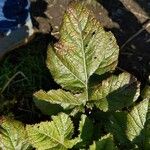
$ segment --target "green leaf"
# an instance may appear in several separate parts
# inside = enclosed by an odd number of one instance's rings
[[[60,32],[60,38],[59,43],[55,44],[54,48],[50,47],[48,51],[47,61],[47,65],[56,82],[60,84],[63,88],[71,90],[80,91],[86,91],[86,100],[88,100],[88,81],[90,76],[94,73],[102,74],[108,71],[114,70],[115,66],[116,67],[119,51],[116,41],[113,35],[109,32],[105,32],[100,23],[94,18],[92,14],[85,6],[78,3],[71,3],[67,10],[65,14]]]
[[[143,143],[145,150],[149,150],[150,148],[150,101],[149,103],[148,110],[146,124],[145,122],[145,126],[143,134],[144,143]],[[148,85],[147,84],[143,90],[141,95],[143,99],[150,99],[150,86]]]
[[[7,118],[2,117],[0,120],[0,149],[3,150],[27,150],[31,149],[31,148],[28,142],[27,141],[27,136],[24,126],[21,122],[17,121]]]
[[[72,94],[69,92],[67,92],[63,90],[59,89],[60,90],[50,90],[50,91],[46,93],[45,91],[41,90],[35,93],[34,95],[37,99],[39,101],[46,101],[52,104],[57,104],[61,105],[64,109],[72,109],[78,106],[80,106],[84,103],[85,103],[83,99],[83,102],[80,95],[76,95],[76,96]]]
[[[117,149],[114,144],[113,140],[113,136],[110,134],[106,134],[108,135],[103,136],[100,140],[95,142],[90,146],[90,150],[116,150]]]
[[[43,114],[51,116],[52,115],[56,115],[61,112],[63,111],[63,108],[59,105],[57,104],[53,104],[44,100],[38,99],[39,98],[34,98],[34,102],[37,108],[40,109],[40,110]]]
[[[131,112],[129,114],[128,112],[127,119],[127,125],[126,134],[129,140],[131,141],[135,140],[135,142],[137,137],[138,139],[138,135],[139,137],[141,133],[142,135],[142,130],[144,130],[145,125],[148,111],[149,99],[146,99],[144,100],[134,107],[133,108]]]
[[[48,122],[42,122],[39,124],[31,125],[27,125],[27,127],[26,127],[29,139],[29,142],[38,150],[48,150],[46,149],[53,150],[66,150],[71,148],[78,142],[78,138],[74,139],[72,139],[72,136],[74,132],[74,129],[73,124],[71,120],[67,114],[62,113],[57,116],[53,116],[52,119],[54,121]]]
[[[150,86],[148,85],[146,85],[142,91],[141,94],[141,96],[143,99],[150,98]]]
[[[112,114],[111,113],[110,119],[109,117],[110,121],[111,122],[107,123],[107,130],[113,134],[116,142],[117,142],[118,145],[120,145],[120,149],[128,149],[133,148],[133,146],[129,140],[128,139],[126,135],[126,131],[127,117],[127,113],[125,112],[116,112]]]
[[[85,115],[82,115],[81,118],[79,125],[79,131],[80,135],[79,136],[82,141],[83,142],[79,144],[81,145],[87,145],[91,142],[93,134],[93,128],[94,130],[93,126],[93,122]],[[87,132],[88,130],[88,134]]]
[[[111,131],[112,131],[114,135],[115,136],[117,137],[119,141],[121,141],[122,144],[126,143],[127,142],[128,142],[125,132],[126,128],[127,114],[124,112],[115,112],[117,113],[113,113],[110,117],[110,123],[108,127],[110,132]]]
[[[150,148],[150,118],[148,121],[147,119],[147,124],[145,125],[144,132],[144,137],[143,140],[144,138],[143,142],[144,140],[143,144],[143,148],[144,146],[145,150],[149,150]]]
[[[90,99],[93,100],[97,107],[102,110],[105,111],[117,110],[130,105],[131,104],[136,101],[139,96],[140,90],[140,84],[141,83],[137,82],[136,78],[132,76],[128,73],[123,73],[118,76],[112,76],[106,80],[103,81],[100,85],[96,86],[95,87],[92,92],[91,97]]]
[[[148,150],[150,147],[150,133],[149,119],[147,118],[148,114],[148,109],[149,101],[150,100],[146,99],[144,100],[135,106],[133,108],[130,112],[126,113],[127,112],[119,112],[112,114],[112,116],[110,118],[110,123],[108,126],[109,131],[113,133],[114,136],[124,148],[128,149],[133,148],[136,146],[134,145],[138,145],[138,148],[141,149]]]

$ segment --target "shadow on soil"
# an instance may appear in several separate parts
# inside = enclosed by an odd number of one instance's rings
[[[150,57],[149,53],[150,45],[150,35],[145,29],[144,31],[127,44],[124,48],[120,50],[119,64],[118,66],[123,69],[128,71],[136,76],[143,83],[147,82],[148,76],[150,73]],[[135,15],[125,8],[122,3],[118,0],[113,0],[107,1],[103,0],[99,2],[103,5],[103,6],[108,12],[109,16],[113,21],[118,23],[120,25],[120,29],[113,28],[109,29],[108,28],[105,30],[111,30],[114,34],[120,47],[131,37],[141,29],[142,29],[143,24],[140,24]],[[148,6],[146,1],[144,2],[140,0],[136,1],[139,5],[144,10],[148,13],[150,13],[150,10]]]

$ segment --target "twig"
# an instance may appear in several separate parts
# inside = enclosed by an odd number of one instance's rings
[[[126,41],[121,47],[122,50],[130,41],[131,41],[140,34],[146,29],[149,27],[150,27],[150,21],[148,22],[144,25],[142,29],[139,30]]]
[[[116,68],[121,71],[123,72],[127,72],[127,71],[117,66]]]

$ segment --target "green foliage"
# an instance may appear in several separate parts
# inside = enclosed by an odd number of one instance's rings
[[[101,27],[100,23],[96,20],[89,10],[86,9],[82,4],[72,3],[67,10],[64,16],[63,23],[60,32],[60,39],[58,43],[56,43],[54,47],[50,46],[48,50],[47,59],[47,65],[54,79],[57,83],[61,85],[64,90],[69,90],[72,94],[71,93],[58,90],[52,91],[47,92],[41,91],[35,94],[38,100],[42,99],[54,104],[59,104],[61,101],[61,105],[65,110],[65,106],[67,109],[75,107],[84,106],[92,100],[90,95],[91,91],[91,87],[89,85],[89,81],[91,76],[95,74],[102,75],[109,71],[110,72],[114,70],[117,64],[119,51],[116,41],[113,35],[109,32],[105,32],[105,30]],[[80,93],[77,101],[76,95],[73,95],[73,94]],[[125,74],[129,78],[132,76]],[[76,100],[76,104],[74,103]],[[98,82],[101,83],[101,81]]]
[[[25,129],[21,123],[11,120],[12,124],[8,125],[8,129],[3,124],[3,120],[0,126],[0,131],[1,145],[16,146],[19,142],[19,146],[27,145],[27,149],[29,145],[38,150],[65,150],[69,149],[110,150],[123,149],[127,150],[134,149],[142,149],[146,150],[150,149],[150,119],[149,96],[145,95],[143,100],[139,99],[140,93],[140,84],[135,77],[128,73],[114,73],[118,61],[119,49],[112,33],[106,31],[102,28],[100,23],[96,20],[91,12],[82,4],[74,2],[70,4],[64,16],[63,22],[60,31],[60,37],[59,42],[49,46],[46,59],[47,66],[54,79],[61,87],[60,89],[55,89],[48,91],[41,90],[35,93],[34,94],[34,100],[37,107],[45,114],[50,116],[51,120],[38,123],[39,124],[27,125]],[[12,132],[5,132],[5,130],[10,130]],[[5,143],[5,137],[9,144]]]
[[[78,141],[78,138],[74,139],[71,139],[74,131],[73,123],[72,122],[68,115],[62,113],[57,116],[53,116],[52,119],[54,121],[48,122],[42,122],[33,126],[29,125],[27,126],[27,130],[29,138],[29,142],[37,149],[42,150],[48,149],[51,150],[58,150],[58,149],[62,150],[66,150],[73,147]]]
[[[89,78],[95,73],[100,75],[105,73],[108,71],[112,71],[116,67],[118,58],[119,50],[116,41],[114,37],[111,32],[106,32],[101,26],[99,22],[94,18],[90,11],[89,11],[82,5],[72,3],[65,13],[62,26],[60,30],[60,39],[58,43],[53,47],[49,47],[47,57],[47,65],[56,82],[62,86],[65,90],[71,90],[75,92],[84,91],[86,94],[85,100],[87,101],[89,100],[88,95],[89,88],[88,85]]]
[[[128,106],[138,99],[139,95],[139,90],[140,92],[139,85],[140,85],[134,77],[127,73],[123,73],[118,76],[112,76],[109,78],[103,81],[97,86],[92,90],[91,98],[98,108],[104,111],[108,111],[117,110]]]
[[[52,90],[46,93],[47,92],[42,91],[42,90],[34,94],[34,96],[35,96],[40,100],[44,100],[53,104],[57,104],[61,105],[64,109],[71,109],[75,107],[77,107],[83,104],[82,103],[80,100],[81,99],[80,97],[82,96],[78,95],[73,95],[72,93],[64,91],[65,90],[58,89],[60,90]]]
[[[148,115],[149,111],[148,109],[149,103],[149,99],[146,99],[144,100],[135,106],[134,106],[130,112],[119,112],[115,113],[110,116],[110,122],[108,126],[111,133],[111,130],[114,135],[115,135],[118,141],[123,144],[129,143],[131,147],[135,144],[136,146],[137,144],[140,149],[149,149],[150,147],[150,135],[148,129]],[[131,142],[131,143],[129,142],[130,140]],[[147,124],[146,122],[147,120]]]
[[[63,22],[60,31],[60,39],[58,43],[54,44],[54,46],[49,46],[46,63],[54,79],[62,88],[62,89],[46,91],[40,90],[34,94],[36,104],[40,102],[48,102],[53,108],[56,107],[61,106],[60,112],[64,112],[71,116],[76,117],[76,115],[88,112],[91,116],[90,118],[83,114],[79,122],[79,130],[74,133],[81,141],[74,145],[74,149],[86,149],[90,148],[91,150],[96,149],[115,149],[124,147],[128,149],[137,148],[145,148],[145,142],[147,147],[149,147],[149,137],[144,132],[147,119],[148,107],[149,100],[147,99],[136,105],[134,104],[140,96],[140,84],[135,77],[128,73],[122,73],[118,75],[113,75],[113,71],[115,70],[118,60],[119,50],[115,38],[110,32],[106,32],[101,26],[99,22],[95,19],[90,11],[86,9],[84,5],[77,3],[71,3],[64,16]],[[99,126],[100,135],[94,133],[94,128]],[[129,109],[132,108],[130,112],[122,111],[122,109]],[[95,114],[95,110],[97,114],[106,115],[106,117],[102,117]],[[42,112],[43,105],[37,105]],[[103,125],[98,121],[102,119],[104,119]],[[105,75],[108,71],[110,75],[109,77]],[[118,142],[115,147],[114,139]],[[104,135],[103,129],[108,135]],[[98,81],[94,82],[93,83],[93,79]],[[93,78],[97,75],[97,79]],[[105,80],[102,80],[102,75]],[[50,106],[49,109],[53,109]]]
[[[17,121],[11,120],[13,119],[5,118],[2,117],[0,120],[0,149],[3,150],[30,150],[31,148],[31,147],[27,140],[27,134],[26,132],[23,124]]]
[[[104,136],[100,139],[100,140],[95,142],[90,146],[90,150],[116,150],[113,140],[113,136],[109,134]]]

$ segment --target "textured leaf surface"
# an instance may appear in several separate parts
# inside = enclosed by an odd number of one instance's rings
[[[143,130],[145,125],[148,111],[149,100],[147,99],[145,99],[136,106],[134,107],[130,113],[128,113],[127,118],[127,128],[126,133],[129,140],[131,141],[136,140],[134,139],[141,135],[142,134],[142,130]]]
[[[112,116],[110,118],[110,124],[108,124],[108,130],[113,133],[114,137],[118,140],[117,141],[125,146],[123,147],[127,149],[133,148],[133,144],[139,145],[138,146],[139,149],[144,149],[148,150],[150,147],[150,132],[149,128],[150,128],[149,124],[148,113],[148,106],[149,100],[147,99],[145,99],[137,105],[133,107],[133,108],[129,113],[123,112],[119,112],[112,114]]]
[[[95,142],[90,146],[90,150],[116,150],[115,145],[114,147],[113,136],[110,134],[103,136],[100,140]]]
[[[68,115],[62,113],[57,116],[53,116],[52,119],[54,121],[48,122],[41,122],[40,124],[32,125],[34,126],[30,125],[27,126],[27,130],[29,138],[29,140],[34,147],[38,150],[48,150],[46,149],[53,150],[66,150],[73,147],[78,141],[78,139],[71,139],[74,131],[73,123],[72,122]]]
[[[98,74],[102,74],[108,71],[113,70],[117,63],[118,55],[119,50],[114,37],[110,32],[105,32],[98,21],[93,17],[92,13],[85,8],[85,6],[78,3],[72,3],[67,10],[64,16],[63,22],[60,33],[60,41],[56,44],[54,50],[51,46],[48,51],[47,65],[51,72],[54,78],[57,83],[61,84],[61,86],[67,89],[74,90],[80,89],[80,90],[84,89],[88,90],[88,79],[94,72],[98,72]]]
[[[22,123],[8,118],[1,118],[0,123],[0,149],[3,150],[29,150],[31,148],[28,142],[27,141],[27,136],[25,130],[25,129]]]
[[[98,86],[96,86],[91,95],[91,100],[94,100],[97,107],[104,111],[121,109],[122,108],[128,106],[133,102],[136,101],[139,96],[140,89],[140,85],[134,77],[127,73],[123,73],[118,76],[113,76],[104,81]]]
[[[57,104],[61,105],[64,109],[71,109],[77,106],[79,106],[83,104],[85,102],[83,101],[76,96],[75,96],[69,92],[64,91],[60,89],[58,90],[52,90],[46,93],[45,91],[41,90],[35,93],[34,96],[38,99],[44,101],[42,100],[49,102],[53,104]]]
[[[144,133],[143,131],[144,137],[143,135],[144,139],[143,137],[144,141],[144,144],[143,142],[145,150],[149,150],[150,148],[150,100],[149,100],[149,104],[148,108],[147,119],[145,124]],[[150,86],[148,85],[146,85],[142,92],[142,95],[140,95],[144,98],[142,99],[146,98],[145,99],[150,99]]]

